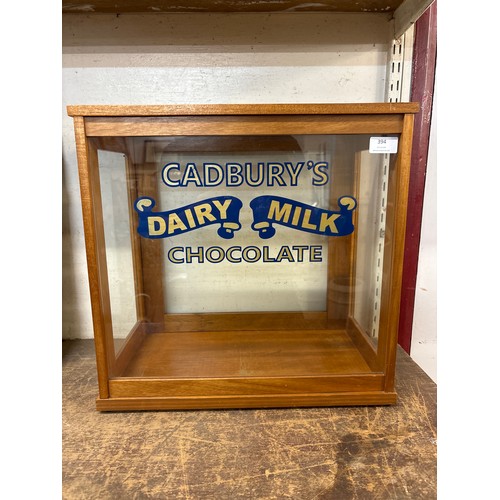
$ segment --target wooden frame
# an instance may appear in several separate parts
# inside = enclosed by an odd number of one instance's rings
[[[74,118],[97,362],[99,390],[98,410],[127,410],[356,405],[393,404],[396,400],[394,385],[395,364],[413,120],[418,104],[385,103],[381,104],[149,106],[70,106],[67,113]],[[390,167],[386,217],[389,229],[385,243],[379,338],[376,346],[353,318],[352,296],[345,305],[335,301],[331,285],[338,276],[353,281],[356,235],[330,239],[328,246],[328,282],[326,311],[298,312],[166,314],[163,308],[163,286],[158,266],[161,260],[159,241],[141,238],[134,232],[136,214],[130,210],[131,243],[133,256],[137,322],[120,348],[115,351],[105,248],[97,150],[102,147],[126,154],[129,201],[139,196],[155,196],[157,188],[145,155],[134,149],[133,137],[160,137],[203,136],[222,141],[224,137],[258,135],[278,140],[286,134],[400,134],[397,159]],[[345,175],[332,189],[330,199],[354,189],[355,173],[341,153],[336,162],[345,162]]]

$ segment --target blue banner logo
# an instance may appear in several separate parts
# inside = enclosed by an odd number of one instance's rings
[[[147,197],[138,198],[135,202],[134,207],[138,214],[139,220],[137,231],[143,237],[152,239],[165,238],[181,234],[213,224],[221,224],[216,234],[225,239],[230,239],[234,237],[234,232],[240,230],[239,215],[242,203],[238,198],[231,196],[222,196],[207,199],[169,211],[161,212],[153,212],[152,210],[156,204],[154,199]]]
[[[260,238],[265,239],[273,238],[277,230],[271,224],[277,224],[306,232],[328,236],[345,236],[351,234],[354,229],[352,222],[352,214],[357,205],[355,198],[348,196],[339,197],[338,202],[339,212],[323,209],[283,197],[265,195],[253,199],[250,203],[253,213],[254,221],[251,228],[259,233]]]

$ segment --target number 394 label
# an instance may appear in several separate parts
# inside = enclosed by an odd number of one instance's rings
[[[369,146],[369,153],[396,153],[398,149],[398,137],[370,137]]]

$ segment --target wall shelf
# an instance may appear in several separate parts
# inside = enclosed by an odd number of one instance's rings
[[[399,38],[421,15],[433,0],[362,0],[355,2],[348,0],[325,0],[321,2],[308,2],[301,0],[248,1],[228,0],[211,1],[205,0],[180,0],[176,2],[169,0],[124,0],[120,1],[112,0],[100,0],[92,3],[82,0],[63,0],[62,7],[62,12],[68,14],[85,14],[100,13],[115,14],[148,13],[283,13],[305,12],[336,13],[342,12],[376,13],[388,16],[389,20],[394,19],[395,38]]]
[[[121,1],[109,0],[101,0],[91,4],[81,0],[63,1],[63,12],[99,12],[103,13],[130,12],[141,13],[148,12],[291,12],[295,11],[326,12],[393,12],[402,4],[404,0],[362,0],[355,2],[348,0],[328,0],[313,3],[300,0],[249,1],[227,0],[214,1],[202,0],[180,0],[176,2],[169,0],[156,0],[152,1],[138,0],[125,0]]]

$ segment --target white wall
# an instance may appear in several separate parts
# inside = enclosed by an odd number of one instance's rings
[[[92,330],[83,233],[72,120],[66,116],[66,105],[89,104],[249,103],[366,102],[384,102],[387,59],[390,37],[390,26],[384,14],[341,14],[295,13],[291,14],[236,14],[88,15],[63,15],[63,225],[63,338],[91,338]]]
[[[432,379],[437,382],[437,241],[437,150],[437,95],[435,87],[433,103],[431,128],[425,185],[423,213],[416,288],[411,348],[410,355]]]

